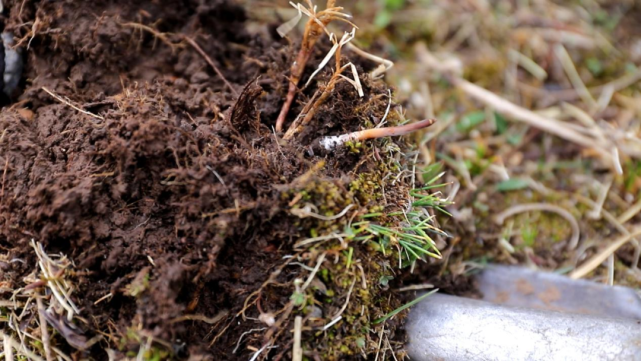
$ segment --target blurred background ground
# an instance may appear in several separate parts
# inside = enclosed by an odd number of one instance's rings
[[[438,118],[436,127],[414,137],[417,175],[434,163],[443,163],[446,181],[452,183],[442,192],[456,203],[447,209],[453,216],[438,215],[439,223],[452,237],[439,240],[445,256],[443,261],[432,261],[430,271],[449,276],[467,275],[488,262],[518,264],[637,288],[640,284],[638,240],[628,236],[640,222],[641,143],[639,139],[641,107],[641,2],[584,0],[570,1],[529,0],[501,1],[475,0],[447,1],[378,0],[339,3],[350,11],[359,26],[354,43],[395,63],[386,76],[395,100],[402,105],[393,110],[409,119]],[[249,1],[252,19],[286,21],[297,13],[286,1],[269,2]],[[577,270],[595,256],[596,262]],[[425,268],[417,267],[415,273],[425,272]],[[612,244],[624,244],[615,250]]]

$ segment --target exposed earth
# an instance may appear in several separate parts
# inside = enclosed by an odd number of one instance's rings
[[[380,352],[382,346],[402,357],[403,333],[398,331],[403,316],[385,317],[416,294],[394,292],[393,282],[398,282],[415,258],[400,248],[394,235],[373,232],[372,224],[403,231],[412,217],[427,217],[434,212],[428,207],[414,207],[410,192],[420,188],[422,179],[414,179],[409,146],[398,137],[352,143],[328,152],[315,146],[320,138],[375,127],[385,116],[390,102],[385,82],[368,74],[379,65],[347,51],[342,56],[357,65],[364,96],[347,82],[340,82],[300,135],[286,142],[273,129],[288,88],[288,74],[300,45],[300,31],[282,39],[275,30],[279,24],[249,24],[242,6],[228,0],[142,1],[4,1],[4,31],[13,34],[25,64],[19,88],[0,114],[0,287],[4,346],[17,343],[42,359],[167,359],[291,359],[296,316],[302,317],[302,349],[306,358],[318,360],[360,358]],[[287,127],[333,74],[328,65],[309,86],[299,91],[287,119]],[[332,45],[325,36],[314,49],[303,77],[306,81]],[[404,121],[392,110],[385,120],[391,125]]]

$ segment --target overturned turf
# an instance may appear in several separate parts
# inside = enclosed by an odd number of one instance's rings
[[[402,355],[402,335],[396,333],[400,317],[383,318],[402,304],[399,296],[389,289],[388,281],[416,258],[400,247],[395,233],[388,235],[371,225],[409,234],[408,226],[429,217],[424,208],[411,206],[419,183],[412,171],[406,146],[399,138],[353,143],[329,153],[314,146],[321,137],[374,127],[383,117],[389,104],[387,85],[366,75],[375,65],[363,65],[354,54],[347,54],[359,67],[364,97],[346,82],[340,83],[299,136],[285,143],[272,129],[288,88],[286,75],[298,49],[269,30],[251,33],[245,30],[244,9],[230,1],[186,1],[176,8],[171,2],[141,1],[134,5],[122,0],[103,5],[86,2],[7,1],[6,29],[14,33],[27,58],[22,95],[0,113],[0,164],[3,168],[0,201],[0,268],[3,298],[15,303],[2,303],[4,339],[21,340],[27,335],[28,350],[45,358],[57,354],[96,359],[135,357],[146,359],[182,358],[247,359],[259,352],[260,358],[291,359],[296,317],[302,317],[302,349],[309,359],[358,358],[384,351]],[[326,69],[310,87],[300,92],[289,116],[288,125],[332,74]],[[327,41],[315,49],[306,78],[329,50]],[[222,73],[224,80],[186,38],[194,39]],[[393,124],[402,120],[392,111],[386,120]]]

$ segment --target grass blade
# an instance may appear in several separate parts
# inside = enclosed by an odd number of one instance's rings
[[[431,295],[437,292],[439,289],[435,289],[419,297],[396,309],[384,316],[374,321],[373,324],[379,324],[394,316],[399,313],[408,308],[413,306]]]

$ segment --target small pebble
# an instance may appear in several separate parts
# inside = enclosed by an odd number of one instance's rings
[[[7,96],[11,96],[17,89],[21,78],[23,67],[22,57],[19,51],[13,49],[12,46],[14,42],[12,33],[3,32],[1,36],[4,47],[4,57],[5,63],[3,75],[4,86],[3,91]]]

